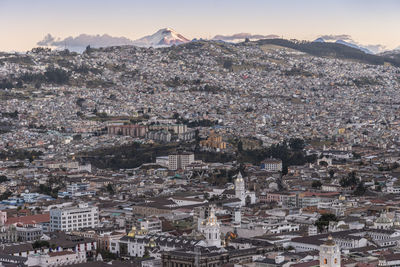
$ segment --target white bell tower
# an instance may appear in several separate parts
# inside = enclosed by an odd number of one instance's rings
[[[208,246],[212,246],[221,247],[220,226],[215,215],[215,212],[214,207],[211,207],[209,216],[203,229],[203,234],[205,235],[207,244]]]
[[[241,206],[245,206],[246,202],[246,198],[245,183],[241,173],[239,172],[235,181],[235,197],[241,200]]]
[[[331,235],[329,235],[328,239],[324,244],[320,246],[320,250],[319,254],[320,260],[320,267],[340,267],[341,265],[341,254],[339,246],[334,242]]]

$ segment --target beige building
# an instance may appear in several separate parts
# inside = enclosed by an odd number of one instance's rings
[[[205,140],[200,141],[200,145],[203,147],[214,149],[218,149],[221,150],[226,149],[226,142],[222,141],[222,136],[217,134],[213,131],[211,131],[209,137]]]
[[[168,158],[168,167],[170,170],[174,170],[183,169],[188,165],[189,165],[194,162],[194,155],[193,153],[183,152],[182,153],[178,153],[169,155]]]

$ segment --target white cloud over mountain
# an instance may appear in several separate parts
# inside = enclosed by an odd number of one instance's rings
[[[101,35],[95,35],[81,34],[75,37],[71,36],[63,39],[54,37],[50,34],[47,34],[44,39],[38,42],[37,41],[37,45],[42,46],[48,46],[57,48],[70,47],[85,47],[89,45],[93,47],[102,47],[122,45],[129,45],[133,44],[133,41],[127,38],[123,37],[113,37],[109,35],[105,34]]]
[[[365,49],[370,51],[373,53],[380,53],[387,50],[387,47],[383,45],[379,44],[362,44],[354,40],[351,35],[345,34],[341,34],[337,35],[325,35],[319,36],[318,40],[319,39],[322,39],[329,42],[347,43],[360,47],[361,49]]]

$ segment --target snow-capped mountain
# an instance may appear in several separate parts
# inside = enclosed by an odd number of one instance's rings
[[[322,38],[318,38],[312,42],[319,42],[323,43],[326,41]]]
[[[137,46],[152,47],[177,45],[189,42],[190,40],[186,38],[172,29],[170,28],[159,29],[156,33],[152,34],[154,35],[149,35],[134,41],[133,44]]]

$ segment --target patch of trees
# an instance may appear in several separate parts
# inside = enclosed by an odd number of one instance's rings
[[[0,183],[7,182],[5,181],[9,181],[7,177],[3,175],[0,175]]]
[[[89,162],[96,167],[102,169],[107,168],[116,169],[120,169],[135,168],[140,166],[145,163],[155,162],[156,157],[168,155],[170,153],[176,152],[180,144],[152,145],[134,143],[129,145],[123,146],[118,146],[110,148],[105,148],[92,151],[81,155],[82,159]]]
[[[283,73],[287,76],[303,76],[310,77],[314,75],[310,72],[298,67],[294,67],[289,70],[285,70]]]
[[[289,139],[289,145],[290,149],[294,150],[295,151],[300,151],[304,149],[305,145],[305,143],[303,139],[297,138],[293,138]]]
[[[400,167],[400,164],[396,162],[395,163],[387,165],[388,166],[379,166],[378,169],[380,171],[391,171],[396,169]]]
[[[16,150],[4,151],[0,151],[0,159],[3,160],[7,159],[10,160],[23,160],[27,159],[31,161],[35,158],[39,157],[40,156],[44,154],[40,151],[31,151],[20,149]]]
[[[82,109],[83,104],[85,101],[85,99],[83,98],[78,98],[76,101],[77,106],[81,107]]]
[[[321,188],[322,184],[321,181],[317,180],[315,181],[313,181],[311,187],[316,189]]]
[[[3,117],[14,118],[14,119],[18,118],[18,113],[19,115],[18,111],[13,111],[15,112],[3,112],[2,115]]]
[[[56,198],[58,197],[58,192],[63,186],[64,188],[64,184],[59,178],[51,177],[46,184],[40,184],[39,189],[39,193],[51,196],[51,197]]]
[[[57,64],[62,67],[67,68],[69,69],[73,67],[73,63],[70,61],[64,58],[59,59],[57,60]]]
[[[79,66],[74,66],[72,70],[77,73],[84,74],[88,74],[89,72],[95,74],[101,74],[102,72],[102,70],[100,69],[90,67],[86,65],[83,65]]]
[[[14,87],[12,82],[6,79],[4,79],[0,81],[0,89],[10,89]]]
[[[203,120],[187,121],[185,124],[189,127],[210,127],[218,125],[218,121],[216,119],[215,121],[207,119],[201,119]]]
[[[114,195],[115,194],[115,190],[113,185],[112,184],[108,184],[105,188],[105,189],[110,195]]]
[[[339,184],[343,187],[353,187],[357,185],[358,183],[358,179],[356,177],[356,173],[357,172],[353,171],[349,173],[347,177],[342,177],[339,182]]]
[[[353,194],[357,196],[361,196],[365,194],[366,193],[366,189],[363,182],[361,181],[360,181],[354,191]]]
[[[352,80],[354,84],[358,87],[364,86],[367,85],[380,85],[381,83],[380,81],[376,79],[372,79],[371,77],[359,77],[361,78],[354,79]]]
[[[219,125],[218,121],[216,120],[203,119],[201,120],[190,121],[181,117],[179,113],[174,113],[173,118],[176,119],[178,124],[184,124],[191,128],[198,127],[210,127],[214,126]]]
[[[50,248],[50,245],[48,241],[42,240],[36,240],[32,245],[33,248],[35,249],[46,248]]]
[[[16,79],[17,83],[30,83],[35,84],[35,88],[40,88],[41,84],[46,82],[58,84],[65,84],[69,83],[70,73],[62,69],[53,67],[48,67],[44,73],[30,73],[28,72],[21,75]]]
[[[174,78],[169,80],[164,83],[166,86],[175,88],[176,87],[184,85],[199,85],[201,84],[201,80],[199,79],[191,80],[181,79],[180,77],[176,76]]]
[[[0,201],[2,201],[8,199],[12,194],[12,192],[8,190],[6,191],[0,195]]]
[[[64,84],[68,83],[70,77],[70,73],[62,69],[52,67],[48,67],[45,72],[44,74],[48,82],[58,84]]]
[[[40,73],[30,73],[26,72],[28,73],[24,73],[20,76],[19,76],[18,80],[22,81],[25,83],[42,83],[46,82],[46,78],[44,74]]]
[[[316,225],[320,233],[321,231],[327,230],[330,221],[334,221],[334,222],[338,221],[336,215],[329,213],[327,214],[322,214],[320,218],[315,222],[315,227]]]
[[[305,145],[304,140],[296,138],[291,140],[276,144],[272,145],[268,148],[263,148],[256,150],[246,150],[238,151],[238,162],[249,162],[253,164],[259,165],[261,161],[271,157],[283,160],[282,161],[283,169],[283,174],[286,174],[288,166],[299,165],[303,165],[307,163],[314,163],[317,159],[317,155],[306,155],[305,151],[303,150]]]
[[[230,162],[236,159],[235,158],[233,155],[225,153],[220,153],[208,151],[199,151],[195,153],[195,156],[196,160],[201,160],[205,162],[222,162],[220,163]]]
[[[115,84],[111,81],[106,81],[99,79],[95,79],[93,80],[89,80],[86,82],[86,86],[89,88],[90,88],[103,87],[101,88],[110,87],[114,85]]]
[[[227,59],[223,61],[223,66],[225,69],[232,70],[233,65],[233,61],[231,59]]]

